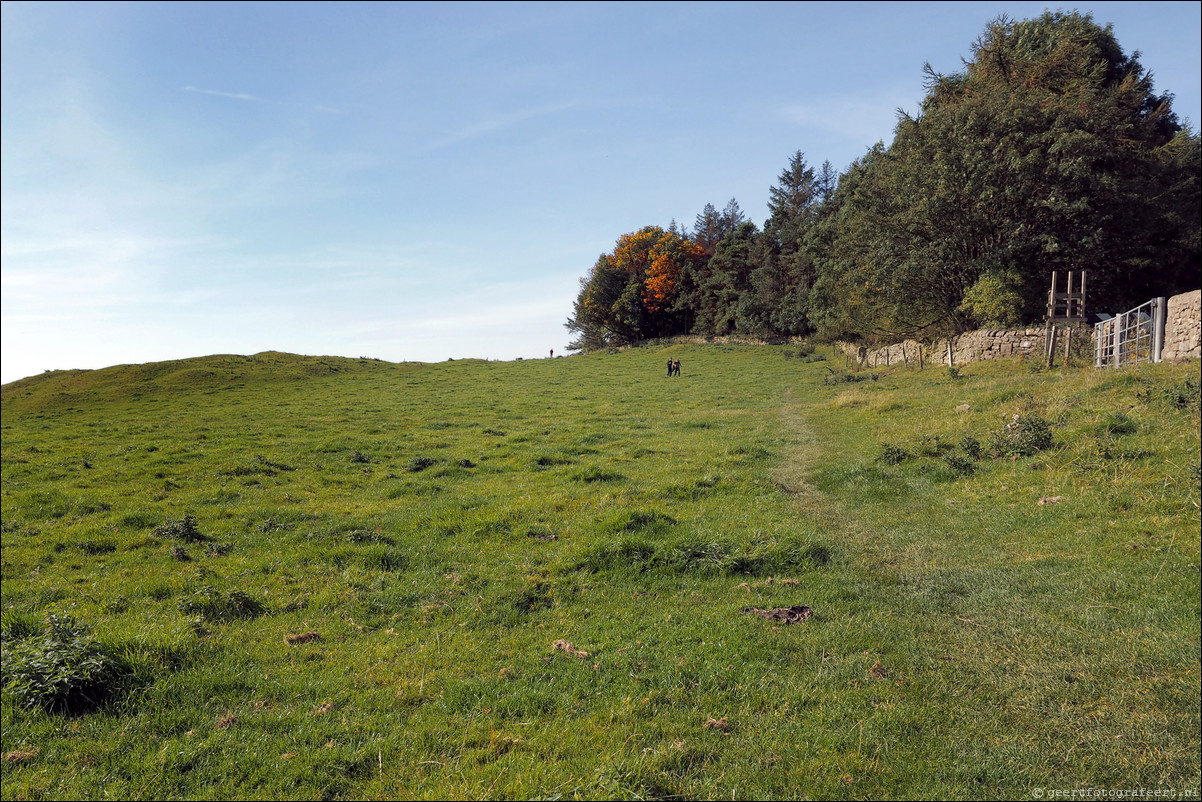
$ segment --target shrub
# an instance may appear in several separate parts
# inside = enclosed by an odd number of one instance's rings
[[[1050,447],[1052,443],[1052,436],[1049,422],[1035,412],[1026,414],[1015,414],[1010,421],[999,430],[992,432],[990,436],[990,450],[996,456],[1028,456]]]
[[[28,638],[10,645],[6,642],[3,648],[3,684],[5,693],[13,695],[21,706],[28,708],[41,708],[49,712],[75,714],[89,711],[103,704],[119,692],[133,672],[125,661],[110,652],[91,636],[87,628],[64,616],[49,615],[42,638]]]

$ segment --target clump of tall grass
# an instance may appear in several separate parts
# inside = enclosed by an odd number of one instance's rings
[[[228,592],[223,592],[210,586],[202,586],[195,592],[178,603],[179,610],[186,615],[196,615],[213,622],[224,622],[237,619],[245,619],[258,617],[266,611],[262,603],[240,590],[235,589]]]

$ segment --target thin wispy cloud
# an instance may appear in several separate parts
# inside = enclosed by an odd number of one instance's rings
[[[558,113],[579,106],[575,100],[566,102],[519,110],[511,113],[497,115],[471,124],[451,133],[430,145],[428,150],[436,150],[489,135],[495,132],[538,118]]]
[[[274,104],[274,102],[245,93],[235,93],[206,89],[190,86],[183,87],[184,91],[194,92],[204,94],[267,104]]]
[[[247,93],[222,91],[191,86],[184,86],[184,91],[268,105],[282,106],[296,108],[300,108],[328,113],[340,114],[342,110],[322,105],[313,105],[271,100]]]

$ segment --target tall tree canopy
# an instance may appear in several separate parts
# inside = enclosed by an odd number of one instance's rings
[[[807,163],[802,152],[798,151],[790,159],[789,165],[778,177],[778,184],[770,187],[768,207],[771,214],[756,244],[754,258],[756,266],[750,277],[750,294],[741,302],[740,329],[746,333],[762,336],[805,334],[811,329],[807,318],[810,291],[814,278],[812,254],[804,247],[809,230],[818,217],[820,207],[829,189],[823,182],[833,182],[834,172],[829,163],[824,164],[820,178]]]
[[[1197,281],[1196,244],[1198,191],[1197,136],[1183,130],[1171,108],[1171,96],[1154,94],[1151,79],[1135,55],[1123,55],[1110,26],[1099,27],[1090,15],[1051,12],[1025,22],[994,20],[973,46],[973,59],[960,74],[939,75],[927,67],[927,93],[917,117],[901,116],[892,147],[867,162],[869,174],[848,197],[834,250],[842,255],[826,265],[851,272],[825,284],[847,292],[865,285],[880,294],[872,329],[892,333],[909,333],[1038,319],[1052,270],[1090,270],[1092,304],[1120,308]]]
[[[566,327],[580,335],[571,347],[591,350],[656,337],[687,333],[690,319],[676,304],[682,271],[696,271],[705,260],[704,251],[695,243],[672,231],[665,231],[657,226],[648,226],[620,237],[613,252],[601,255],[591,271],[582,281],[573,316]]]

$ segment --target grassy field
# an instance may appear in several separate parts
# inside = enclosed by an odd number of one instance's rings
[[[555,360],[408,364],[266,353],[42,375],[2,387],[3,799],[418,798],[852,798],[1038,798],[1039,789],[1155,789],[1197,793],[1200,782],[1199,364],[1037,371],[1020,361],[854,373],[791,346],[667,345]],[[792,625],[755,612],[801,606],[812,613]],[[665,361],[680,358],[682,376],[665,378]]]

